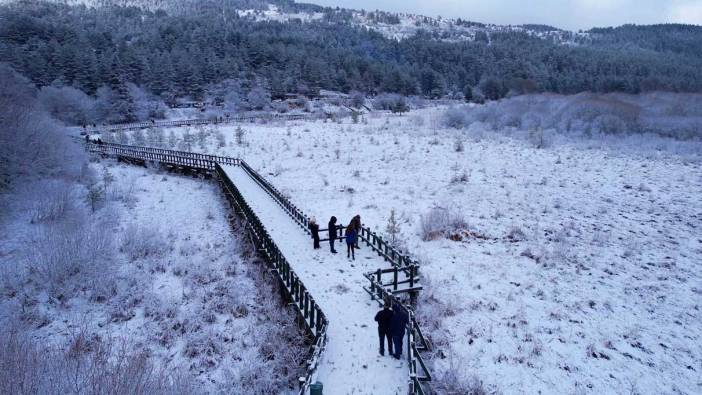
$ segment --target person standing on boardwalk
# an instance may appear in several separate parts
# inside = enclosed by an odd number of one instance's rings
[[[351,258],[355,261],[355,255],[354,246],[356,242],[357,238],[357,234],[352,221],[347,227],[345,231],[346,242],[347,246],[347,258]]]
[[[387,339],[389,355],[394,356],[391,332],[391,323],[393,316],[393,312],[390,308],[390,301],[386,299],[382,310],[378,311],[375,316],[375,320],[378,324],[379,348],[379,352],[381,356],[384,356],[384,344]]]
[[[313,245],[314,249],[319,249],[320,247],[319,229],[319,225],[316,223],[316,219],[317,218],[313,217],[309,219],[309,226],[310,230],[313,240]]]
[[[391,321],[390,330],[391,331],[394,348],[394,357],[399,360],[402,354],[403,342],[406,327],[408,323],[408,316],[404,309],[397,303],[393,303],[393,313]]]
[[[337,252],[334,247],[336,236],[337,238],[337,224],[336,226],[337,218],[334,216],[332,216],[328,224],[328,229],[330,248],[331,253],[336,254]]]
[[[357,216],[354,216],[351,222],[353,224],[356,231],[356,240],[354,246],[356,249],[360,249],[358,242],[359,237],[358,237],[361,233],[361,227],[362,227],[360,215],[355,215]]]

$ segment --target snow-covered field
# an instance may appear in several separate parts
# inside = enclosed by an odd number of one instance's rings
[[[103,181],[106,168],[112,179],[106,186],[106,198],[92,215],[100,217],[99,222],[116,240],[115,255],[98,262],[97,275],[87,284],[77,284],[74,290],[66,280],[60,289],[46,291],[46,284],[35,282],[32,274],[27,275],[28,282],[20,286],[5,285],[0,302],[0,319],[11,321],[36,343],[44,345],[45,349],[69,350],[89,354],[105,346],[125,345],[128,356],[146,356],[155,367],[154,376],[158,372],[183,384],[166,391],[182,390],[186,393],[286,393],[301,374],[300,363],[306,351],[301,334],[294,324],[294,312],[281,306],[277,288],[271,281],[264,265],[251,256],[245,240],[234,234],[227,219],[228,207],[216,182],[155,171],[105,160],[91,165]],[[24,257],[7,250],[11,239],[28,241],[42,224],[29,225],[30,209],[12,219],[16,233],[4,235],[0,257],[20,261],[36,262],[39,255]],[[41,254],[41,243],[33,242],[39,251],[33,250],[29,254]],[[38,382],[39,371],[30,371],[30,377]],[[89,374],[89,367],[78,367],[80,374]],[[64,291],[70,288],[76,292],[69,295]],[[96,287],[106,291],[96,294]]]
[[[702,169],[699,161],[678,158],[674,153],[612,149],[596,144],[560,143],[544,150],[499,134],[462,132],[441,127],[441,109],[426,109],[403,116],[373,114],[355,125],[350,118],[340,122],[295,122],[284,124],[245,124],[241,133],[233,126],[165,130],[164,136],[178,148],[243,157],[307,212],[323,221],[335,214],[344,224],[356,213],[383,234],[392,208],[400,215],[400,243],[422,261],[425,286],[420,314],[436,347],[432,365],[440,387],[455,375],[460,389],[479,386],[506,393],[699,393],[702,389],[702,327],[700,318],[702,243]],[[442,212],[449,220],[437,229],[445,232],[425,242],[422,236],[422,218],[428,228]]]

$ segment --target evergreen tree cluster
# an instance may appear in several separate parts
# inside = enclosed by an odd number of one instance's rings
[[[321,89],[349,92],[396,93],[434,98],[467,92],[477,100],[502,98],[508,93],[552,92],[568,94],[586,91],[635,93],[654,90],[702,92],[702,28],[682,25],[638,26],[591,30],[588,38],[576,45],[565,45],[518,32],[494,33],[474,41],[444,42],[422,33],[400,41],[388,39],[378,33],[350,23],[349,11],[278,1],[280,7],[297,11],[324,12],[324,18],[309,23],[294,19],[286,22],[260,21],[239,15],[238,9],[261,4],[252,0],[194,2],[181,0],[181,7],[160,8],[106,5],[98,7],[42,2],[16,2],[0,6],[0,57],[41,87],[58,81],[94,96],[101,87],[109,87],[113,94],[126,96],[128,82],[169,100],[186,96],[201,100],[215,84],[228,80],[248,81],[251,87],[264,86],[274,100],[292,92],[313,96]],[[374,12],[373,17],[392,23],[396,21],[390,13]]]

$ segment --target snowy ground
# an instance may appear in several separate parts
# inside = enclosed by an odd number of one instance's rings
[[[306,350],[301,336],[294,324],[294,313],[281,306],[276,287],[272,284],[263,264],[246,255],[249,250],[233,233],[227,220],[228,206],[215,182],[119,164],[110,159],[92,165],[101,176],[105,165],[115,180],[108,183],[106,200],[94,215],[101,216],[110,233],[117,239],[118,251],[102,271],[111,290],[108,297],[97,300],[88,293],[79,293],[66,300],[40,291],[44,285],[27,283],[18,294],[4,293],[0,299],[0,312],[15,312],[14,304],[22,303],[21,321],[29,326],[26,333],[39,342],[62,348],[80,333],[90,343],[125,343],[136,353],[145,352],[157,367],[178,378],[194,384],[189,387],[197,393],[240,392],[282,393],[295,386],[301,373],[300,364]],[[16,229],[26,229],[28,220],[18,216]]]
[[[477,378],[486,388],[509,393],[577,393],[581,392],[698,393],[702,390],[702,327],[700,318],[702,242],[702,172],[699,161],[682,160],[664,152],[637,155],[635,151],[600,148],[601,144],[560,144],[541,151],[521,142],[480,132],[481,138],[441,127],[439,110],[430,109],[403,116],[382,115],[354,124],[349,118],[342,123],[308,122],[243,125],[244,133],[236,133],[236,127],[165,130],[177,147],[243,157],[300,206],[323,222],[333,213],[345,224],[356,213],[382,233],[392,208],[401,216],[401,240],[424,265],[425,285],[423,319],[439,351],[433,362],[438,379],[456,373],[459,382]],[[421,241],[420,218],[434,206],[462,214],[469,226],[433,241]]]

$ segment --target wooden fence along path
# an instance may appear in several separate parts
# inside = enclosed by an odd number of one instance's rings
[[[398,361],[388,356],[379,357],[377,329],[373,317],[379,306],[372,301],[380,302],[387,297],[399,303],[399,295],[405,293],[415,294],[422,288],[419,284],[419,265],[407,256],[389,246],[382,238],[364,226],[360,235],[365,247],[356,252],[356,260],[350,263],[345,259],[343,240],[338,240],[339,255],[331,255],[327,248],[313,250],[308,228],[308,217],[244,161],[240,159],[147,147],[139,147],[108,143],[101,144],[87,143],[91,152],[143,164],[155,162],[172,168],[209,173],[215,176],[236,213],[240,215],[260,255],[266,260],[277,277],[287,299],[296,306],[300,323],[312,340],[307,362],[307,374],[300,379],[300,394],[306,394],[311,383],[318,380],[325,384],[324,394],[372,393],[383,394],[424,394],[423,382],[432,380],[420,353],[428,348],[410,305],[402,304],[410,319],[403,353],[408,358]],[[379,258],[388,262],[390,267],[378,270]]]
[[[154,120],[139,122],[104,125],[99,125],[93,128],[95,131],[110,132],[125,131],[142,129],[156,127],[174,127],[224,124],[233,123],[263,121],[274,121],[278,120],[283,121],[299,120],[326,119],[332,118],[335,114],[329,114],[325,113],[320,115],[312,114],[286,114],[264,113],[265,114],[242,115],[238,115],[226,117],[215,117],[199,119],[172,120],[168,121],[158,121]]]

